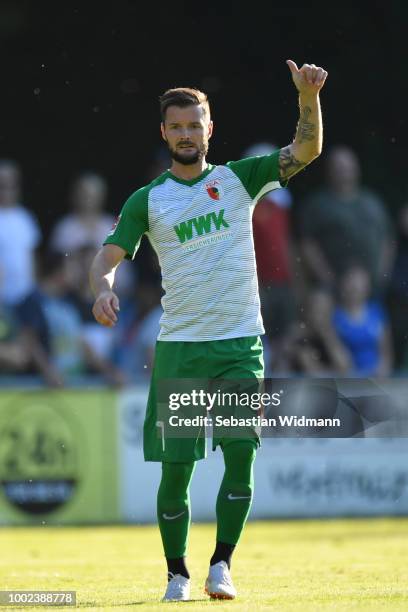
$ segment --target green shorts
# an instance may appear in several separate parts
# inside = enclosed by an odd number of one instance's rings
[[[168,341],[157,341],[152,375],[144,424],[144,461],[173,462],[189,462],[206,458],[206,443],[205,430],[201,429],[197,437],[166,437],[160,420],[158,406],[158,387],[161,381],[172,379],[203,379],[207,381],[217,379],[252,379],[255,383],[264,376],[263,349],[260,336],[200,342]],[[259,430],[252,430],[250,435],[241,437],[213,437],[213,451],[218,444],[222,447],[238,439],[253,439],[257,446],[261,445]]]

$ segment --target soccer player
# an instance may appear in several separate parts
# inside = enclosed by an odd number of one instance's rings
[[[322,148],[322,124],[319,95],[328,74],[323,68],[305,64],[299,69],[291,59],[286,61],[299,94],[300,116],[294,142],[270,155],[249,158],[220,165],[208,164],[206,157],[213,128],[207,96],[199,90],[188,88],[169,89],[160,98],[162,136],[168,146],[172,159],[171,167],[148,185],[136,190],[125,203],[117,222],[91,265],[90,279],[95,298],[93,313],[100,325],[113,326],[117,321],[119,302],[113,288],[115,270],[124,258],[133,259],[143,234],[147,235],[158,256],[161,268],[164,293],[160,335],[157,342],[144,428],[144,460],[162,462],[162,475],[157,497],[157,516],[168,568],[168,585],[163,601],[189,600],[190,577],[186,564],[186,553],[190,519],[189,487],[196,461],[206,457],[205,436],[185,438],[165,437],[158,421],[158,384],[161,379],[258,379],[263,377],[262,345],[259,335],[264,333],[260,309],[251,219],[255,203],[267,192],[286,184],[288,180],[318,156]],[[217,532],[215,549],[211,559],[205,590],[211,598],[233,599],[237,594],[230,573],[231,556],[238,542],[250,509],[253,492],[253,462],[260,443],[259,432],[255,429],[246,437],[213,437],[213,451],[219,445],[224,455],[225,471],[216,502]]]

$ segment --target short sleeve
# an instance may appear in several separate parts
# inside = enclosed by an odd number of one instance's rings
[[[125,203],[122,210],[103,244],[113,244],[123,248],[126,252],[126,259],[133,259],[139,247],[142,237],[148,230],[148,199],[149,189],[145,187],[132,194]]]
[[[386,207],[382,200],[375,194],[369,191],[365,190],[364,192],[366,206],[367,206],[369,210],[371,215],[375,220],[378,226],[383,229],[384,233],[389,236],[393,236],[393,227],[391,219],[389,215]]]
[[[251,157],[236,161],[231,161],[226,164],[238,177],[250,196],[254,200],[258,200],[270,191],[286,186],[287,182],[281,183],[279,177],[279,159],[280,149],[269,155]]]

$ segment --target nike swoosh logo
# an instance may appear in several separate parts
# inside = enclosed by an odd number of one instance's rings
[[[229,495],[228,493],[228,499],[231,500],[246,499],[250,499],[251,496],[235,496],[230,493]]]
[[[185,511],[182,511],[182,512],[176,515],[172,516],[170,516],[165,513],[162,514],[163,518],[167,520],[171,520],[175,519],[179,517],[185,513]]]

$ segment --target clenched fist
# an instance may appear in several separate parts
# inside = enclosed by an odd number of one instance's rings
[[[92,311],[93,314],[97,322],[108,327],[113,327],[117,321],[117,317],[116,312],[120,311],[119,304],[119,299],[113,291],[103,291],[96,299]]]

